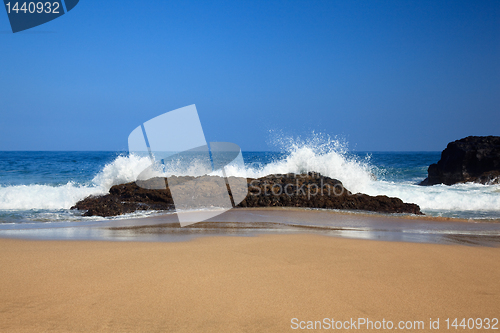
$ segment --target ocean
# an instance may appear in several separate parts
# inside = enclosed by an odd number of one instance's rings
[[[398,197],[407,202],[418,204],[425,215],[469,219],[500,220],[500,185],[460,184],[451,186],[439,185],[427,187],[416,185],[426,177],[428,165],[439,160],[441,152],[371,152],[349,151],[344,143],[337,140],[314,141],[289,143],[280,151],[242,152],[246,170],[231,169],[227,170],[228,175],[243,176],[255,178],[277,173],[302,173],[312,171],[340,180],[350,192]],[[134,181],[137,175],[150,164],[147,158],[130,155],[126,152],[98,152],[64,151],[58,152],[10,151],[0,153],[0,225],[49,223],[53,224],[102,220],[102,217],[82,217],[79,212],[70,209],[76,202],[90,195],[106,194],[112,185]],[[121,218],[134,218],[154,214],[158,212],[139,212]]]

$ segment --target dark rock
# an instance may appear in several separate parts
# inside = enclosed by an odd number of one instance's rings
[[[76,209],[85,211],[84,216],[115,216],[134,212],[140,210],[174,210],[173,201],[169,189],[163,190],[150,190],[139,187],[135,182],[112,186],[109,194],[101,196],[90,196],[78,202],[70,209]]]
[[[371,197],[365,194],[353,194],[342,186],[340,181],[314,173],[298,175],[294,174],[280,175],[272,175],[256,179],[247,179],[248,187],[248,196],[236,207],[301,207],[350,210],[361,210],[388,213],[401,213],[422,214],[418,205],[405,203],[401,199],[384,196]],[[72,208],[85,211],[84,216],[114,216],[129,213],[140,210],[174,210],[175,208],[167,181],[157,177],[154,182],[166,182],[166,189],[145,189],[134,183],[116,185],[111,188],[109,194],[102,196],[91,196],[79,202]],[[173,187],[175,183],[182,183],[183,177],[176,177],[168,180]],[[200,185],[205,193],[211,193],[210,183]]]
[[[441,153],[441,158],[437,164],[431,164],[428,169],[428,178],[421,182],[420,185],[430,185],[441,184],[452,185],[457,183],[474,182],[485,184],[496,184],[500,183],[500,137],[496,136],[478,137],[474,136],[471,136],[455,141],[448,144],[446,149]]]

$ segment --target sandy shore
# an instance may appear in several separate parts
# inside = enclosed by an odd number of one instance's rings
[[[46,331],[69,332],[272,332],[291,331],[292,317],[304,322],[331,318],[344,321],[361,317],[374,321],[423,321],[427,332],[430,319],[440,318],[440,328],[445,327],[445,318],[500,318],[500,249],[494,248],[356,240],[310,235],[262,235],[257,237],[202,237],[189,242],[165,243],[67,241],[31,241],[0,239],[0,331],[42,332]]]

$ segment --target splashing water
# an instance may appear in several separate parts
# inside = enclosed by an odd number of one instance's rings
[[[400,198],[404,201],[418,204],[426,214],[467,218],[500,218],[500,185],[460,184],[450,186],[440,185],[425,187],[415,184],[425,178],[428,165],[439,160],[439,153],[355,153],[347,151],[347,141],[320,134],[314,133],[306,139],[280,136],[275,139],[274,144],[279,148],[280,152],[243,152],[245,169],[232,164],[226,167],[226,175],[233,176],[257,178],[272,174],[318,172],[326,176],[340,180],[348,190],[354,193],[365,193],[371,195],[385,195]],[[20,214],[24,211],[45,210],[44,214],[61,210],[67,210],[78,201],[90,195],[106,194],[113,185],[135,181],[137,176],[151,164],[149,158],[126,154],[108,153],[43,153],[18,152],[10,154],[3,152],[0,159],[0,220],[5,219],[6,214]],[[36,160],[35,166],[29,170],[29,164]]]
[[[135,181],[138,174],[150,164],[149,159],[138,157],[133,155],[129,156],[120,155],[113,161],[105,165],[103,169],[89,182],[79,182],[69,181],[64,184],[27,184],[8,186],[0,185],[0,210],[22,210],[45,209],[68,209],[80,200],[90,195],[99,195],[107,193],[112,186],[118,184]]]
[[[417,159],[430,154],[414,153],[403,153],[399,154],[389,153],[355,154],[348,151],[346,141],[324,135],[313,133],[312,137],[306,140],[300,138],[282,137],[276,140],[278,145],[281,149],[281,154],[268,163],[255,162],[247,164],[246,173],[248,177],[257,178],[272,174],[318,172],[326,176],[340,180],[348,190],[354,193],[365,193],[373,196],[382,195],[399,198],[406,202],[418,204],[424,213],[436,216],[444,216],[466,218],[477,218],[496,219],[500,218],[500,185],[486,185],[469,183],[450,186],[443,185],[427,186],[416,185],[426,177],[429,163],[428,158]],[[391,160],[398,159],[397,167],[385,168],[374,164],[373,155]],[[240,174],[240,170],[230,170],[229,173],[236,176]],[[397,180],[391,179],[397,174]]]
[[[362,159],[355,155],[348,154],[347,142],[325,135],[313,133],[312,137],[308,140],[288,137],[277,140],[277,144],[283,153],[280,157],[267,164],[254,163],[249,165],[247,169],[247,176],[254,178],[262,177],[271,174],[282,174],[291,173],[300,174],[310,172],[317,172],[323,175],[340,180],[346,188],[353,192],[360,192],[366,188],[372,180],[374,167],[369,162],[369,155]]]

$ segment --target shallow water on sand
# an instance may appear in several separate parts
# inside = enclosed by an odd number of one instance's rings
[[[0,237],[39,239],[90,240],[132,241],[183,241],[202,236],[255,236],[261,234],[313,233],[328,236],[362,239],[427,243],[474,245],[500,247],[500,221],[480,221],[410,216],[357,213],[348,213],[328,210],[293,208],[240,208],[231,210],[205,221],[181,228],[175,214],[165,214],[143,218],[63,223],[57,223],[57,228],[53,225],[29,224],[14,224],[0,226]],[[190,212],[190,214],[201,216],[204,212]]]

